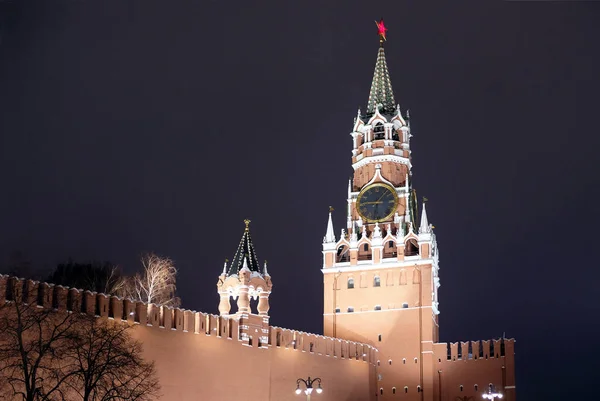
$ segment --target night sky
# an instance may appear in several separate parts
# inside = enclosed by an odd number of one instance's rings
[[[272,325],[322,333],[322,239],[325,232],[328,206],[333,205],[336,236],[344,225],[347,183],[352,173],[350,132],[358,106],[365,109],[379,46],[374,20],[383,16],[389,28],[386,53],[396,100],[411,113],[414,184],[419,197],[428,197],[428,216],[435,227],[440,250],[440,332],[442,341],[516,337],[517,393],[520,400],[572,399],[596,394],[600,307],[597,302],[598,266],[598,151],[600,2],[487,1],[468,4],[451,1],[269,1],[90,0],[0,1],[0,262],[5,266],[17,251],[29,258],[37,270],[49,269],[70,257],[77,261],[106,260],[120,265],[129,274],[139,269],[139,253],[149,250],[174,259],[179,270],[178,289],[185,308],[217,313],[216,283],[225,258],[232,258],[244,229],[243,218],[251,218],[251,232],[260,262],[267,258],[274,285],[271,301]]]

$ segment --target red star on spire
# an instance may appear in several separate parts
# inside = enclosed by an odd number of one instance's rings
[[[379,22],[375,21],[376,24],[378,29],[378,34],[380,37],[380,42],[386,41],[386,31],[389,30],[385,27],[383,17]]]

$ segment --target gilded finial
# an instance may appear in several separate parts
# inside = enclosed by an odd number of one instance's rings
[[[428,198],[424,197],[423,198],[423,203],[426,203],[428,200]]]
[[[378,30],[378,34],[380,38],[380,45],[383,46],[383,43],[387,40],[386,37],[386,31],[389,30],[385,27],[383,18],[381,18],[379,22],[375,21]]]
[[[330,213],[334,211],[334,208],[331,206],[329,206],[329,211]]]
[[[244,220],[245,226],[245,231],[249,231],[249,225],[251,221],[252,220],[246,219]]]

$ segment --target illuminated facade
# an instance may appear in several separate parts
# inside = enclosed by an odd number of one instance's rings
[[[145,357],[155,361],[161,384],[164,401],[268,401],[297,401],[305,397],[294,392],[298,378],[320,377],[324,392],[314,395],[313,401],[360,401],[395,400],[446,401],[482,399],[490,384],[509,401],[515,401],[514,366],[514,340],[504,339],[446,344],[439,342],[439,255],[436,238],[423,204],[419,217],[416,197],[411,178],[410,121],[395,103],[382,42],[380,47],[366,113],[358,113],[351,132],[353,177],[348,186],[346,226],[336,238],[330,213],[323,244],[324,306],[324,336],[270,326],[269,299],[273,286],[266,264],[259,265],[247,222],[238,248],[231,262],[227,262],[217,280],[220,316],[182,309],[131,301],[126,299],[4,276],[0,276],[0,300],[6,299],[8,286],[25,286],[40,305],[61,311],[81,312],[135,326],[135,336],[143,342]],[[381,34],[385,29],[382,20],[378,25]]]

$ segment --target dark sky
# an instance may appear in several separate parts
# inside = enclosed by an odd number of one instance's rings
[[[365,109],[378,47],[374,20],[383,16],[389,28],[386,54],[397,102],[411,110],[414,183],[420,196],[428,197],[428,214],[436,229],[441,258],[441,341],[515,337],[517,341],[517,390],[520,400],[576,399],[596,394],[594,366],[599,356],[598,258],[598,151],[600,2],[486,1],[469,4],[452,1],[260,1],[92,0],[0,1],[0,261],[5,265],[14,251],[21,251],[41,270],[70,257],[78,261],[108,260],[133,273],[144,250],[174,258],[179,269],[178,289],[186,308],[217,313],[216,281],[225,258],[231,259],[244,229],[243,218],[252,218],[251,231],[259,259],[267,258],[274,283],[271,314],[274,325],[314,332],[322,332],[321,242],[326,228],[327,206],[335,206],[336,235],[343,226],[347,181],[351,173],[351,126],[358,107]]]

